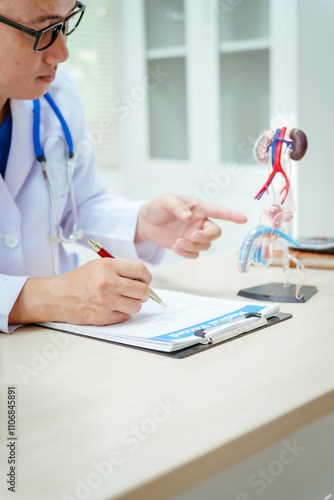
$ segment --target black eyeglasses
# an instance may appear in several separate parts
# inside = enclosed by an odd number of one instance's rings
[[[0,22],[33,36],[35,38],[34,51],[39,52],[45,50],[53,44],[61,31],[62,31],[66,37],[73,33],[77,28],[82,19],[86,6],[77,0],[75,8],[79,8],[65,19],[49,26],[41,30],[37,31],[26,27],[0,16]]]

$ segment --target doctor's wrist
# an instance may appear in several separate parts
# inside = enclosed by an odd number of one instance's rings
[[[57,278],[50,277],[52,278],[29,278],[23,287],[9,315],[9,324],[24,324],[47,321],[56,321],[57,311],[56,313],[57,306],[55,302],[55,297],[53,291],[55,287]]]

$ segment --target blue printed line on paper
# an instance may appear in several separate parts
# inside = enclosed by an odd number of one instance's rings
[[[228,318],[232,320],[238,317],[244,316],[246,314],[250,312],[258,312],[264,309],[264,306],[254,305],[247,305],[242,308],[237,310],[200,323],[172,332],[157,336],[151,339],[158,340],[174,340],[182,338],[186,338],[194,335],[194,332],[200,329],[206,329],[217,325],[224,319]]]

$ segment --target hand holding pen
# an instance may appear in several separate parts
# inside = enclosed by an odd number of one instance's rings
[[[90,239],[89,238],[88,243],[93,250],[99,255],[103,258],[115,258],[115,257],[105,250],[101,245],[94,241]],[[165,307],[167,306],[164,303],[156,293],[150,288],[149,289],[149,297],[155,301],[159,304]]]

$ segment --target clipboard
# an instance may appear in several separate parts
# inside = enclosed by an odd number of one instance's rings
[[[278,312],[267,318],[257,313],[249,313],[249,318],[254,317],[258,317],[259,321],[255,324],[247,326],[243,325],[236,334],[226,339],[219,339],[219,326],[212,327],[205,330],[199,330],[196,332],[198,336],[207,336],[208,342],[204,344],[196,344],[171,352],[164,351],[122,343],[112,340],[105,340],[101,338],[93,337],[89,335],[85,335],[85,337],[91,339],[128,348],[177,359],[182,359],[207,350],[235,340],[251,333],[255,333],[258,331],[292,318],[292,314],[282,312]],[[79,333],[63,330],[72,335],[81,336]],[[40,324],[39,326],[49,326]]]
[[[39,323],[43,326],[65,332],[112,343],[126,347],[138,348],[146,351],[177,358],[181,358],[201,351],[252,331],[267,327],[292,316],[279,313],[279,304],[272,302],[254,302],[208,297],[170,290],[159,290],[159,294],[167,305],[165,309],[154,301],[146,301],[138,313],[131,315],[126,322],[101,326],[72,324],[56,322]]]

